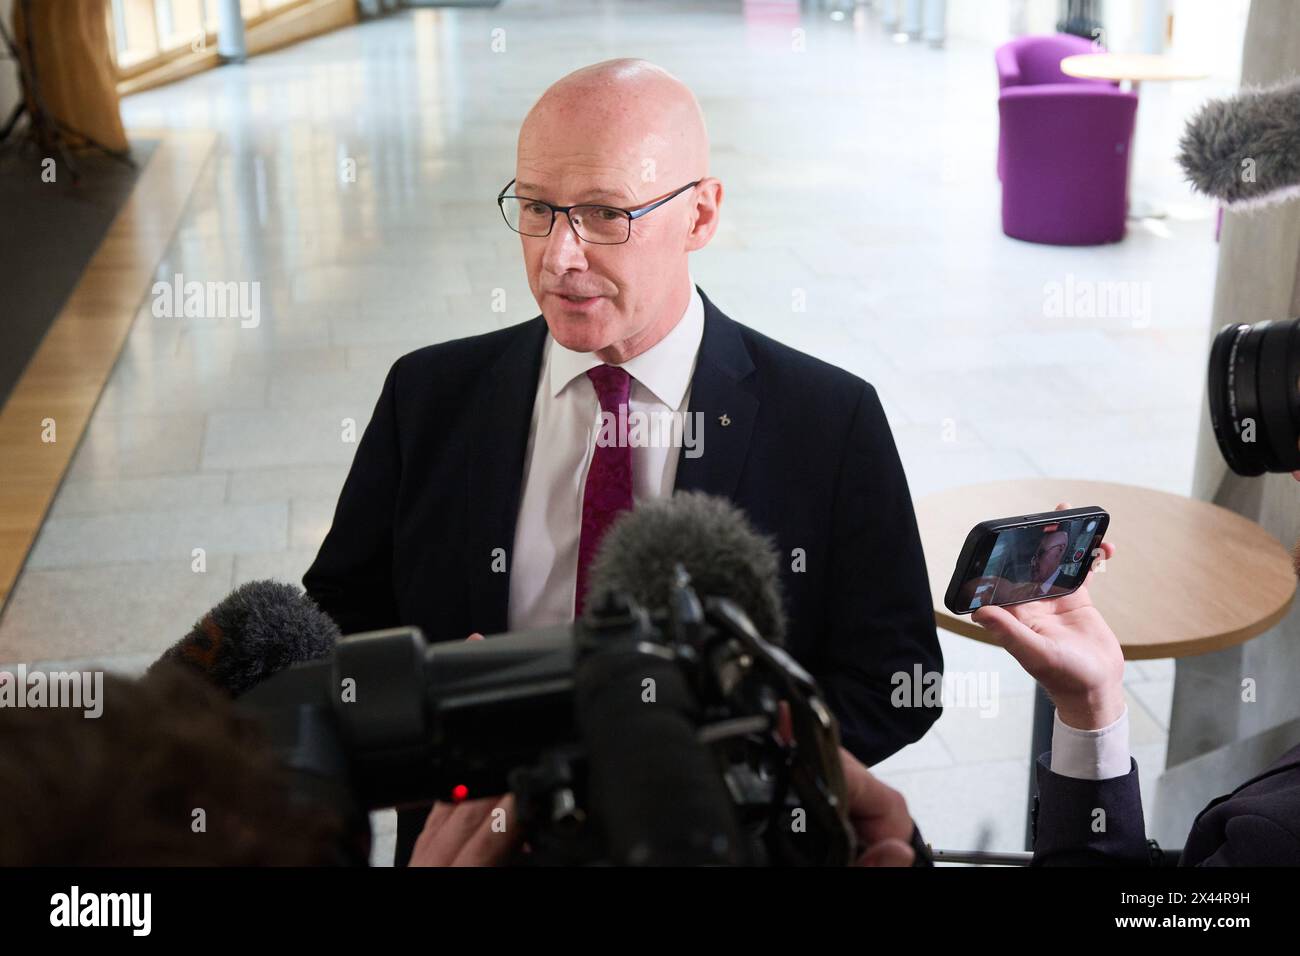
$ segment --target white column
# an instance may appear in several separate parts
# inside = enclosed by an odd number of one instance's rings
[[[217,0],[217,52],[224,61],[242,62],[248,57],[241,9],[239,0]]]
[[[882,0],[881,7],[881,23],[883,27],[892,31],[899,24],[899,5],[904,0]]]
[[[1243,781],[1218,777],[1198,763],[1174,774],[1177,767],[1207,753],[1300,718],[1300,696],[1296,692],[1296,675],[1300,673],[1300,602],[1296,602],[1275,628],[1240,646],[1177,660],[1168,742],[1167,771],[1172,785],[1157,781],[1154,837],[1166,846],[1185,837],[1192,821],[1178,811],[1178,791],[1194,790],[1190,776],[1204,776],[1205,787],[1221,792]],[[1284,321],[1300,314],[1300,201],[1290,201],[1248,213],[1228,211],[1223,222],[1213,303],[1206,303],[1210,334],[1231,322]],[[1300,536],[1296,481],[1287,473],[1245,478],[1228,471],[1213,436],[1206,403],[1202,401],[1200,433],[1194,471],[1193,496],[1219,504],[1259,524],[1288,546]],[[1242,86],[1269,86],[1295,76],[1300,67],[1300,7],[1291,0],[1254,0],[1249,11],[1242,61]],[[1254,680],[1255,696],[1243,701],[1243,680]]]
[[[1141,52],[1156,54],[1165,52],[1165,32],[1168,9],[1168,0],[1143,0],[1140,48]]]
[[[939,48],[943,46],[946,38],[946,13],[947,9],[946,0],[924,0],[924,39],[932,47]]]
[[[904,0],[903,20],[898,30],[912,38],[920,38],[922,30],[922,0]]]

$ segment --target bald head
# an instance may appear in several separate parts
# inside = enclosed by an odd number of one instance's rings
[[[1031,561],[1031,580],[1041,583],[1050,577],[1060,565],[1069,541],[1069,535],[1062,529],[1044,534]]]
[[[692,294],[686,256],[705,245],[716,231],[722,184],[709,177],[709,142],[702,111],[692,91],[667,71],[642,59],[618,59],[587,66],[563,77],[545,91],[525,117],[519,133],[515,184],[509,193],[558,206],[600,204],[632,211],[682,192],[632,222],[626,243],[602,244],[583,237],[561,215],[548,236],[522,236],[523,251],[531,289],[557,342],[575,351],[594,352],[607,362],[621,363],[655,345],[680,321]]]
[[[703,114],[693,92],[669,72],[643,59],[615,59],[587,66],[565,76],[547,89],[524,118],[518,142],[520,163],[561,159],[620,177],[630,177],[628,201],[637,201],[646,193],[638,186],[700,179],[708,175],[709,145]]]

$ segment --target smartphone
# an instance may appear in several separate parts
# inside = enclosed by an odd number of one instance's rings
[[[955,614],[967,614],[982,606],[993,604],[1003,606],[1065,596],[1081,586],[1096,559],[1110,519],[1107,512],[1096,506],[990,520],[978,524],[967,536],[945,597],[945,606]]]

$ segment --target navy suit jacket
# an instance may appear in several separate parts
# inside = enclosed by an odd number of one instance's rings
[[[1052,773],[1047,755],[1039,758],[1037,769],[1039,792],[1035,813],[1034,863],[1038,865],[1146,865],[1152,861],[1145,834],[1137,766],[1133,760],[1128,775],[1099,781],[1078,780]],[[1179,866],[1300,866],[1300,746],[1296,746],[1260,774],[1207,805],[1196,817],[1179,859]],[[1093,824],[1099,809],[1105,812],[1106,829],[1098,833]]]
[[[922,736],[941,709],[891,706],[892,674],[942,670],[923,553],[908,487],[884,413],[872,386],[847,372],[782,345],[726,317],[701,291],[706,317],[690,394],[690,412],[703,412],[703,454],[693,458],[680,453],[675,487],[725,496],[742,508],[758,530],[777,540],[789,626],[785,646],[816,678],[841,725],[843,742],[860,760],[873,764]],[[526,449],[547,327],[540,316],[519,325],[410,352],[393,364],[354,458],[328,534],[303,583],[309,595],[348,633],[417,624],[431,640],[462,640],[475,630],[488,635],[506,630],[510,559],[524,475]],[[403,820],[398,856],[413,839],[418,824]],[[507,572],[493,571],[493,549],[505,549]],[[796,570],[793,549],[802,549],[803,569]]]

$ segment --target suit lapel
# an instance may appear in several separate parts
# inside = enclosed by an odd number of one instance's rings
[[[540,315],[524,325],[489,369],[474,398],[468,464],[466,469],[469,603],[472,626],[486,634],[504,631],[507,627],[510,572],[514,569],[514,536],[521,493],[526,451],[547,326]],[[493,551],[504,548],[507,572],[492,572]]]
[[[675,490],[697,490],[726,497],[732,496],[737,486],[746,457],[759,405],[753,373],[754,367],[740,333],[740,326],[725,315],[699,290],[705,309],[704,329],[691,386],[688,410],[693,417],[699,412],[702,434],[696,436],[698,457],[690,457],[685,446],[679,454]]]

